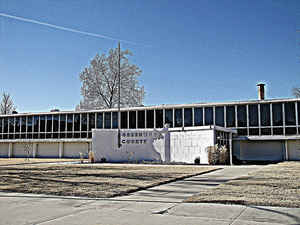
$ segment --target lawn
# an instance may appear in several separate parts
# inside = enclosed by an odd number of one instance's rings
[[[164,165],[122,164],[65,164],[59,163],[55,164],[29,164],[0,166],[0,191],[13,192],[47,194],[69,196],[102,197],[112,197],[126,194],[131,192],[174,180],[214,170],[217,168],[210,167],[183,165]]]
[[[220,185],[212,189],[199,190],[199,194],[193,196],[186,200],[186,202],[195,202],[218,203],[233,204],[254,205],[269,206],[292,207],[300,207],[300,162],[284,162],[282,163],[267,166],[262,169],[249,174],[249,176],[240,178]]]

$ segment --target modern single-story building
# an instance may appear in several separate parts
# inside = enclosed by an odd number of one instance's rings
[[[226,132],[219,132],[220,129],[214,129],[212,144],[218,143],[229,146],[229,134],[232,134],[232,152],[234,160],[251,161],[269,161],[300,160],[300,100],[296,98],[264,100],[263,90],[259,90],[260,98],[256,100],[210,103],[204,103],[169,105],[146,106],[126,108],[120,108],[120,118],[118,118],[118,109],[107,109],[87,111],[60,111],[36,113],[21,113],[9,115],[0,115],[0,157],[26,157],[28,151],[30,157],[78,157],[80,152],[86,153],[92,149],[92,143],[93,129],[106,131],[118,129],[119,125],[121,130],[161,130],[167,123],[171,132],[186,134],[192,130],[208,127],[215,127],[224,128]],[[191,141],[189,145],[197,149],[197,142]],[[180,150],[182,155],[191,148],[186,147]]]

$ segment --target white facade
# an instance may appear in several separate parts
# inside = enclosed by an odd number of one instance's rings
[[[208,154],[206,150],[207,147],[215,145],[216,141],[215,135],[215,131],[221,129],[213,126],[208,126],[206,127],[184,129],[167,129],[165,128],[161,130],[145,129],[131,129],[121,130],[121,140],[122,146],[118,149],[118,130],[102,130],[94,129],[93,132],[92,149],[95,155],[96,162],[104,158],[109,162],[146,161],[170,162],[187,163],[193,163],[198,156],[201,164],[208,164]],[[227,129],[222,129],[222,131],[230,133],[235,131]]]

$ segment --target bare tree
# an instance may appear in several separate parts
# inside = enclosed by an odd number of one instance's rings
[[[293,95],[297,98],[300,98],[300,88],[293,88],[292,91]]]
[[[14,110],[15,112],[16,108],[11,97],[9,93],[7,93],[3,92],[1,101],[0,106],[0,114],[11,114]]]
[[[81,92],[83,98],[79,105],[76,108],[76,110],[85,110],[117,107],[118,103],[118,73],[119,57],[118,48],[110,50],[108,56],[104,54],[101,55],[97,54],[91,61],[89,67],[86,67],[80,74],[80,79],[82,83]],[[132,55],[128,49],[120,52],[120,70],[121,92],[120,106],[123,107],[137,106],[142,104],[144,97],[144,87],[139,85],[138,78],[142,72],[139,67],[133,64],[130,64],[127,56]]]

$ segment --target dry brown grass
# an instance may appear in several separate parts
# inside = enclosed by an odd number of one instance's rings
[[[74,196],[99,197],[111,197],[142,189],[175,179],[197,174],[217,169],[213,167],[166,165],[141,165],[119,164],[31,164],[25,164],[25,165],[3,166],[0,169],[0,191],[18,192],[27,193],[38,193],[55,195]]]
[[[292,207],[300,207],[300,162],[284,162],[277,164],[267,166],[260,170],[249,174],[249,176],[234,180],[220,185],[216,188],[206,190],[202,189],[199,194],[186,200],[186,202],[203,202],[218,203],[233,204],[256,205],[269,206]]]
[[[0,166],[7,165],[23,164],[34,163],[39,163],[56,162],[66,162],[79,161],[79,159],[49,159],[43,158],[45,159],[39,158],[29,158],[29,160],[25,158],[0,158]]]

